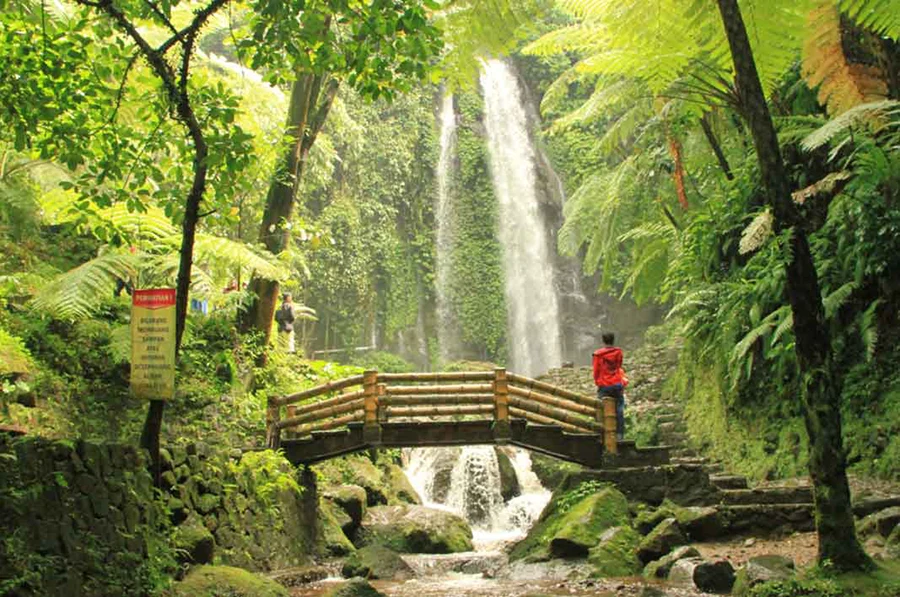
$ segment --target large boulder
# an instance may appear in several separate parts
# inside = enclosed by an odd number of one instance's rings
[[[367,502],[367,496],[366,492],[362,487],[355,485],[341,485],[324,492],[323,497],[341,509],[346,516],[345,520],[349,520],[346,527],[342,524],[343,531],[350,536],[360,524],[365,513]]]
[[[515,469],[508,454],[503,449],[499,447],[495,449],[499,470],[500,480],[500,492],[504,501],[508,501],[513,498],[521,495],[521,489]]]
[[[583,468],[582,466],[538,453],[531,453],[532,470],[538,478],[542,485],[552,490],[557,488],[563,481],[567,475],[581,472]]]
[[[397,553],[385,547],[377,545],[373,545],[361,548],[347,558],[341,570],[342,576],[349,578],[360,577],[372,579],[405,580],[414,577],[413,570]]]
[[[469,551],[473,550],[471,529],[465,520],[451,513],[422,506],[409,505],[405,506],[379,506],[369,508],[356,535],[356,547],[364,547],[370,545],[382,545],[400,553],[451,553]]]
[[[749,595],[750,589],[765,582],[780,580],[785,580],[792,577],[795,571],[795,566],[792,559],[778,555],[764,555],[750,558],[747,563],[738,570],[732,591],[734,595],[741,596]]]
[[[637,558],[644,564],[657,560],[669,553],[677,546],[685,544],[687,540],[679,524],[675,518],[667,518],[657,525],[641,542],[636,551]]]
[[[650,579],[663,579],[667,578],[672,567],[678,560],[689,558],[696,558],[701,557],[700,552],[695,548],[691,546],[681,546],[661,558],[646,565],[643,572],[644,577]]]
[[[323,597],[385,597],[385,595],[374,588],[365,580],[361,578],[355,578],[336,586],[325,593]]]
[[[859,534],[863,536],[877,534],[885,538],[889,537],[893,530],[900,522],[900,506],[893,506],[874,513],[866,517],[859,523],[858,528]]]
[[[200,566],[192,569],[182,582],[176,583],[173,589],[173,597],[220,597],[226,595],[230,597],[289,597],[289,591],[274,581],[239,568],[224,566]]]
[[[598,544],[601,536],[607,529],[628,523],[630,516],[626,497],[612,487],[607,487],[580,500],[563,514],[558,526],[549,543],[550,556],[563,558],[586,557],[590,549]]]
[[[600,578],[632,576],[638,573],[642,566],[635,556],[635,550],[641,538],[630,526],[620,526],[608,529],[601,536],[598,544],[589,551],[588,560],[592,568],[591,576]]]
[[[725,528],[717,509],[713,507],[703,506],[685,507],[677,505],[667,499],[661,506],[654,511],[643,512],[636,517],[635,525],[642,534],[647,534],[657,527],[659,523],[668,518],[675,518],[688,539],[694,541],[704,541],[725,535]]]
[[[698,590],[702,592],[718,594],[726,594],[730,593],[735,582],[735,574],[732,565],[726,560],[707,561],[700,558],[688,558],[679,560],[672,566],[668,577],[669,583]]]

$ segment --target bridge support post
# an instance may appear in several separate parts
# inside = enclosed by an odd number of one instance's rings
[[[604,444],[606,452],[613,455],[617,454],[617,427],[616,406],[615,399],[611,397],[604,397],[602,401],[604,437]]]
[[[509,412],[509,392],[508,387],[507,372],[505,368],[496,368],[494,371],[494,379],[492,383],[494,398],[494,411],[493,434],[495,440],[499,443],[505,443],[511,439],[511,430]]]
[[[266,446],[271,449],[278,449],[280,445],[280,437],[281,431],[278,425],[280,421],[280,406],[277,401],[277,397],[269,397],[267,401],[266,422],[267,437],[266,438]]]
[[[377,370],[367,370],[363,374],[364,408],[364,415],[363,438],[366,443],[373,445],[377,445],[381,443],[381,426],[378,419],[379,408],[377,374]]]

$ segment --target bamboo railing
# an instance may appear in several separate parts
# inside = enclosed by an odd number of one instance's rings
[[[570,433],[602,435],[605,451],[617,453],[615,405],[613,400],[580,394],[498,368],[493,371],[418,373],[379,373],[371,369],[362,374],[330,382],[292,395],[269,398],[267,412],[267,445],[275,449],[279,446],[283,432],[294,437],[304,437],[316,432],[339,428],[350,423],[362,421],[365,441],[376,444],[380,441],[382,424],[391,421],[431,422],[464,418],[493,421],[495,439],[502,442],[510,437],[510,421],[517,419],[540,425],[555,425]]]

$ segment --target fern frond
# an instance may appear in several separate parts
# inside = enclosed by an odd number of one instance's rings
[[[814,151],[828,144],[838,136],[863,123],[900,114],[900,102],[893,100],[885,100],[860,105],[850,109],[837,116],[805,138],[801,145],[805,151]]]
[[[601,82],[597,84],[590,98],[575,110],[555,121],[551,127],[551,132],[556,132],[564,130],[576,124],[589,123],[607,115],[625,105],[633,105],[636,99],[635,95],[636,87],[635,82],[624,79],[618,79],[605,84]]]
[[[838,0],[837,4],[843,12],[860,25],[878,34],[889,37],[894,40],[900,40],[900,1],[896,0]]]
[[[255,272],[261,277],[268,280],[282,280],[286,278],[288,273],[285,267],[270,253],[262,249],[256,249],[244,243],[225,238],[203,234],[198,234],[194,249],[195,259],[199,264],[216,265],[226,265],[234,267],[242,267]]]
[[[846,302],[858,286],[855,282],[848,282],[843,285],[831,293],[827,296],[823,298],[823,302],[826,318],[831,319]]]
[[[888,91],[886,79],[883,71],[877,67],[853,62],[844,51],[843,31],[840,14],[834,3],[829,0],[810,13],[809,19],[811,32],[803,47],[803,74],[811,88],[819,87],[818,96],[819,102],[827,107],[829,114],[836,115],[856,106],[885,99]]]
[[[126,324],[117,326],[110,332],[110,341],[107,350],[114,363],[121,364],[131,362],[131,326]]]
[[[634,106],[618,117],[612,125],[608,127],[602,138],[598,141],[598,147],[603,154],[609,155],[622,146],[641,126],[646,124],[649,117],[653,113],[649,101],[638,101]]]
[[[867,359],[870,360],[874,357],[878,342],[879,336],[877,322],[877,310],[883,299],[877,299],[861,314],[859,323],[861,337],[866,350]]]
[[[786,306],[781,309],[784,310],[783,317],[780,324],[776,328],[771,339],[771,344],[773,345],[777,344],[786,333],[793,331],[793,314],[790,310],[790,306]]]
[[[843,170],[838,172],[834,172],[827,175],[822,179],[804,188],[792,193],[793,202],[802,205],[808,200],[820,195],[833,193],[836,187],[840,184],[850,179],[852,175],[849,171]]]
[[[770,210],[766,209],[758,214],[746,228],[742,233],[739,248],[739,254],[744,255],[756,250],[762,246],[768,238],[772,236],[774,219]]]
[[[38,291],[31,304],[33,310],[57,319],[77,320],[91,316],[104,299],[112,296],[117,279],[128,280],[134,276],[136,269],[136,257],[127,253],[107,253],[83,264],[61,275]]]

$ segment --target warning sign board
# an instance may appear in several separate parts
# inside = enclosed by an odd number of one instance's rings
[[[131,331],[132,347],[131,372],[131,387],[134,395],[140,398],[158,400],[169,400],[174,396],[175,374],[175,342],[176,330],[175,301],[176,293],[175,289],[147,289],[134,291],[132,303]]]

